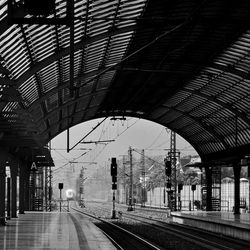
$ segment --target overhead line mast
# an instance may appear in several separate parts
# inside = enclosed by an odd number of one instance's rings
[[[169,208],[173,211],[177,211],[177,160],[180,156],[180,152],[176,150],[176,133],[173,131],[171,131],[170,136],[170,152],[169,150],[168,155],[165,159],[165,168],[167,180],[166,186],[167,184],[168,200],[168,204]]]

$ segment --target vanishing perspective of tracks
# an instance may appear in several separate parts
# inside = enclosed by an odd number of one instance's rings
[[[137,212],[127,212],[125,206],[117,205],[117,209],[119,209],[119,219],[114,220],[110,220],[110,213],[111,209],[110,204],[101,203],[102,204],[95,203],[90,205],[83,209],[78,209],[79,212],[93,216],[89,214],[95,214],[95,217],[107,218],[114,224],[132,231],[135,232],[139,224],[141,228],[144,228],[145,234],[143,234],[143,230],[141,230],[140,235],[152,242],[165,249],[168,247],[160,242],[170,241],[167,246],[173,249],[219,249],[230,250],[237,249],[235,250],[250,249],[250,243],[240,240],[234,239],[199,229],[183,225],[167,223],[167,215],[166,211],[162,211],[142,208],[138,209],[136,207]],[[158,219],[154,219],[151,215],[147,215],[147,211],[157,214]],[[152,237],[148,238],[148,233],[150,231]],[[153,236],[157,234],[157,237]],[[181,245],[180,242],[184,242]]]
[[[94,219],[96,225],[102,230],[118,249],[132,249],[155,250],[159,250],[163,249],[152,243],[127,230],[108,221],[97,217],[89,213],[83,212],[83,209],[79,209],[71,207],[72,210],[90,218]]]

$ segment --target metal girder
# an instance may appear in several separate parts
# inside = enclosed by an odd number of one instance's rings
[[[72,105],[73,104],[80,102],[81,102],[81,100],[86,98],[86,97],[90,95],[91,94],[87,94],[82,96],[77,99],[72,99],[72,100],[65,103],[49,112],[46,113],[42,119],[42,120],[47,119],[51,116],[52,113],[57,112]],[[97,91],[93,94],[101,93],[106,91],[106,89],[101,89]],[[41,120],[37,120],[39,121],[35,121],[37,122],[41,122]],[[37,102],[36,104],[37,104],[41,102]]]
[[[195,117],[186,112],[184,112],[176,108],[170,107],[165,106],[167,105],[162,105],[163,107],[167,107],[168,109],[173,110],[177,112],[182,114],[184,116],[188,117],[193,120],[198,124],[206,131],[214,137],[218,139],[221,142],[225,149],[226,149],[230,148],[228,144],[225,142],[224,137],[220,135],[214,130],[212,126],[208,125],[206,125],[203,121],[202,123],[202,119]],[[161,117],[164,117],[167,113],[166,111],[166,113],[157,118],[157,119],[161,119]],[[172,121],[168,124],[170,124],[174,121]],[[179,119],[179,118],[180,117],[176,118]]]
[[[80,68],[79,70],[78,77],[73,81],[76,82],[75,94],[75,98],[78,98],[79,96],[79,89],[82,75],[84,74],[84,69],[86,61],[85,58],[85,51],[86,47],[85,45],[82,49],[81,58]],[[87,28],[88,22],[89,10],[89,6],[90,2],[91,1],[87,0],[86,5],[86,11],[85,18],[86,18],[84,26],[84,32],[83,36],[84,38],[87,37]],[[77,103],[74,104],[73,113],[77,112],[76,111],[77,105]],[[71,121],[72,123],[72,120]]]
[[[247,80],[250,80],[250,72],[246,72],[242,70],[240,70],[234,67],[234,65],[227,65],[227,66],[220,64],[212,64],[211,66],[207,66],[212,69],[219,70],[225,73],[229,73],[233,75],[235,75]]]
[[[30,62],[31,66],[34,65],[35,62],[32,55],[28,41],[26,36],[25,31],[22,25],[20,25],[20,27],[25,44],[28,54],[28,55]],[[42,96],[42,87],[40,78],[36,72],[35,75],[35,76],[37,88],[39,98],[43,97]],[[43,102],[42,102],[41,106],[44,114],[46,113],[46,108]],[[49,126],[48,121],[45,120],[45,121],[47,125],[48,126]],[[23,107],[24,109],[24,106]]]
[[[232,148],[218,152],[202,155],[202,161],[206,162],[210,162],[214,161],[219,160],[226,162],[231,162],[234,160],[238,160],[238,161],[243,158],[244,158],[245,155],[249,155],[250,153],[250,149],[249,145],[245,145],[243,146],[237,146],[239,147]]]
[[[68,120],[69,117],[68,116],[64,118],[54,124],[51,124],[49,128],[41,133],[42,136],[48,133],[52,130],[54,129],[54,127],[59,125]],[[83,113],[84,111],[84,113],[88,111],[89,110],[94,109],[100,105],[95,105],[97,106],[94,106],[88,109],[78,111],[71,115],[69,116],[73,119],[74,117],[81,116],[82,118]],[[67,105],[64,105],[64,107],[65,109],[65,106],[69,106],[72,105],[67,103]],[[57,108],[59,109],[63,109],[63,107],[59,107],[61,108]],[[83,122],[81,118],[81,122],[80,120],[79,123]],[[96,118],[98,117],[95,117],[93,114],[93,118]],[[72,126],[77,124],[71,124]],[[63,131],[58,131],[61,132]],[[54,113],[53,111],[52,113]]]
[[[69,87],[69,81],[67,81],[65,82],[59,83],[57,87],[50,90],[51,91],[45,92],[47,93],[32,103],[32,105],[35,105],[40,104],[46,100],[51,96],[55,94],[60,92],[62,90]],[[97,70],[90,72],[78,77],[74,78],[74,81],[80,81],[93,76],[93,77],[97,74],[98,74],[103,71],[101,70]],[[79,87],[82,87],[86,85],[83,85]],[[79,98],[81,98],[80,96]]]
[[[236,117],[240,118],[246,123],[250,125],[250,119],[248,118],[247,117],[245,113],[241,112],[235,108],[231,105],[223,102],[219,100],[212,96],[210,96],[206,94],[202,93],[198,90],[191,90],[184,87],[183,90],[184,91],[188,92],[192,94],[197,95],[217,104],[233,113]]]
[[[131,55],[133,55],[146,49],[150,48],[158,42],[163,39],[168,35],[182,29],[188,22],[186,19],[185,22],[181,23],[178,25],[167,31],[162,31],[160,35],[158,35],[153,39],[145,45],[138,49],[137,51],[132,53]],[[126,104],[124,108],[125,109],[130,105],[134,103],[138,95],[139,95],[144,91],[146,87],[152,80],[155,73],[155,72],[152,71],[150,75],[147,79],[148,80],[143,81],[141,85],[137,88],[135,92],[132,93],[132,95],[129,100]],[[154,70],[160,70],[162,65],[163,65],[167,58],[168,57],[168,53],[167,53],[163,55],[163,56],[156,65]],[[140,60],[143,60],[143,57],[136,63],[139,64],[141,63]],[[155,33],[158,34],[159,32]]]
[[[16,80],[15,81],[16,86],[18,87],[36,73],[45,67],[58,60],[66,56],[70,53],[70,47],[67,47],[57,52],[43,60],[37,63],[34,63],[28,71],[23,74]],[[74,51],[81,49],[88,44],[107,38],[107,37],[116,35],[132,31],[134,31],[136,27],[136,25],[126,26],[128,27],[119,28],[115,29],[108,32],[91,37],[83,38],[85,39],[77,43],[75,43],[74,47]]]
[[[70,74],[70,83],[69,87],[70,97],[73,97],[74,79],[74,36],[75,38],[74,31],[74,1],[67,0],[67,7],[69,11],[68,12],[69,16],[70,30],[70,48],[69,52],[70,64],[70,70],[69,68]]]
[[[100,70],[105,66],[105,62],[108,55],[110,49],[111,37],[112,36],[109,36],[107,41],[105,50],[103,54],[102,59],[99,65],[98,69]],[[91,91],[88,102],[86,108],[87,109],[88,109],[92,101],[94,93],[95,93],[98,82],[100,78],[100,75],[98,75],[95,79],[91,89]],[[119,8],[120,2],[120,0],[119,0],[118,4],[117,4],[115,16],[116,16]],[[115,26],[113,21],[112,28],[111,26],[110,30],[114,30]],[[82,118],[83,121],[85,117],[85,114]]]
[[[220,44],[211,55],[207,58],[204,59],[207,61],[197,61],[194,65],[198,65],[193,71],[193,72],[189,77],[185,77],[185,81],[181,77],[177,83],[176,81],[175,87],[170,93],[168,90],[167,96],[172,96],[183,88],[184,84],[185,84],[184,81],[187,83],[196,75],[200,75],[198,74],[206,67],[213,67],[218,70],[221,68],[214,67],[213,60],[221,51],[221,48],[224,48],[230,44],[230,41],[233,41],[233,39],[238,38],[247,28],[248,30],[248,26],[245,22],[238,30],[233,33],[231,38],[228,40],[226,40]],[[211,28],[207,33],[202,36],[201,35],[201,39],[196,39],[196,40],[192,46],[193,47],[189,46],[189,49],[185,51],[187,52],[182,54],[182,58],[188,57],[186,54],[193,50],[197,50],[198,46],[197,43],[199,43],[204,40],[212,34],[210,33],[215,31]],[[158,102],[154,105],[153,105],[151,109],[147,114],[148,115],[154,111],[154,109],[161,105],[162,102],[166,99],[166,95],[161,97],[160,97]],[[179,64],[177,63],[172,66],[174,68],[178,68]],[[180,59],[176,62],[182,62],[186,60],[180,58],[178,58]],[[233,72],[233,69],[229,69],[227,66],[225,69],[230,70]],[[216,25],[217,27],[222,22],[218,22]],[[222,70],[224,66],[222,66],[221,70]]]
[[[46,144],[47,143],[43,140],[39,140],[39,141],[34,138],[30,137],[19,136],[21,137],[14,136],[12,137],[6,136],[1,140],[0,141],[0,145],[4,146],[5,147],[10,147],[14,145],[18,147],[29,147],[42,146]]]

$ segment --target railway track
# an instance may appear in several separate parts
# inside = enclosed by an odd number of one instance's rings
[[[94,219],[95,223],[104,233],[111,241],[116,247],[117,249],[126,250],[132,250],[130,249],[137,250],[163,250],[163,248],[161,248],[148,241],[137,235],[125,229],[107,221],[91,214],[81,211],[84,209],[79,209],[72,207],[71,208],[72,210],[82,215],[87,216],[93,219]]]
[[[171,224],[167,223],[160,220],[155,219],[136,214],[129,212],[122,211],[122,217],[128,219],[132,221],[137,221],[145,225],[149,225],[156,230],[160,232],[164,232],[168,234],[174,235],[174,236],[187,242],[191,242],[201,247],[208,249],[234,250],[245,250],[250,249],[250,243],[224,236],[214,233],[199,229],[186,226],[187,225]],[[101,208],[96,203],[96,212],[98,208],[101,212],[101,210],[105,210],[110,212],[110,207],[104,207],[103,203]],[[149,210],[152,212],[152,209]]]
[[[151,225],[159,230],[165,231],[171,233],[188,241],[190,241],[198,245],[204,246],[209,249],[235,250],[250,249],[250,244],[242,242],[242,240],[238,240],[223,236],[212,233],[202,230],[188,227],[188,226],[173,224],[167,224],[161,221],[153,219],[149,219],[142,216],[136,215],[132,215],[124,214],[123,216],[130,219],[139,221],[143,223],[147,223]]]

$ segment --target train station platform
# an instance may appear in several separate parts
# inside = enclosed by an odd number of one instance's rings
[[[184,211],[182,212],[171,212],[172,218],[173,223],[178,223],[195,227],[210,231],[235,238],[250,241],[250,213],[244,213],[236,215],[232,212],[221,212],[191,211]]]
[[[62,250],[66,249],[75,250],[82,249],[86,250],[109,249],[116,249],[106,236],[87,218],[82,215],[76,213],[58,212],[27,212],[24,214],[20,214],[19,218],[15,218],[7,221],[7,226],[0,226],[0,250],[12,250],[16,249],[21,250],[35,250],[39,249],[52,250]]]

